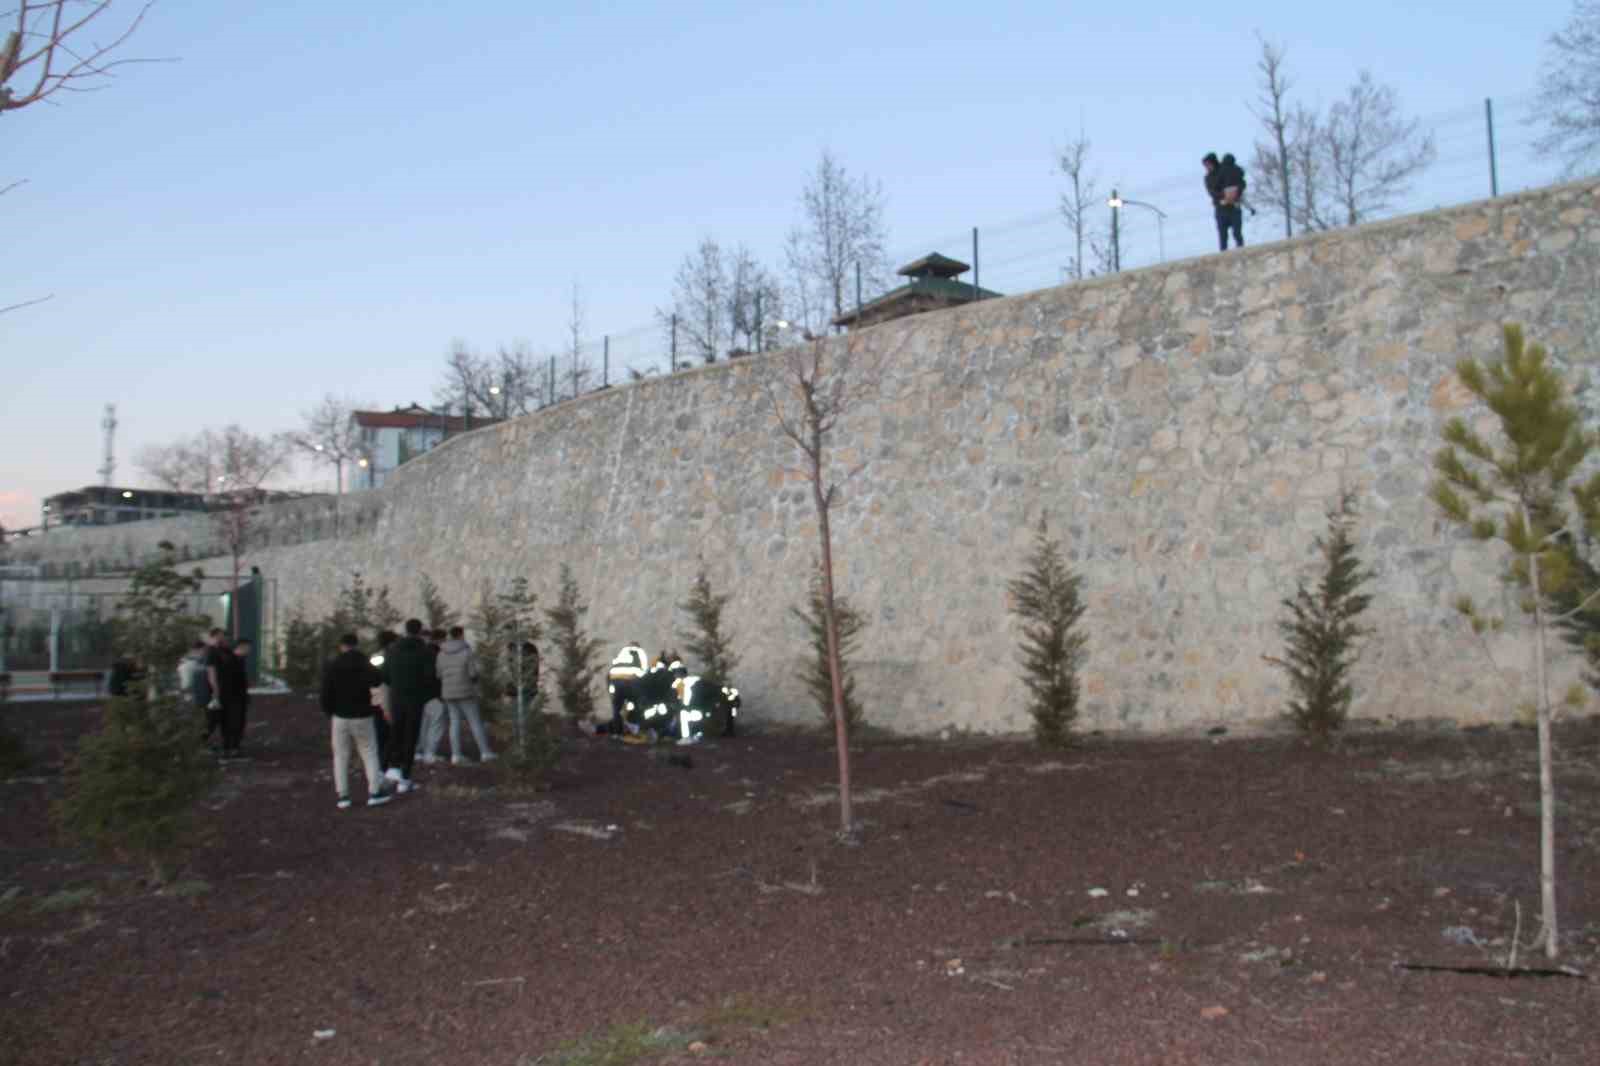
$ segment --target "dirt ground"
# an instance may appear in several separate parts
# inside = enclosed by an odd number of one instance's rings
[[[1087,741],[1063,756],[1016,741],[871,740],[854,753],[860,846],[836,843],[835,755],[821,738],[763,734],[700,746],[686,769],[624,744],[572,735],[560,769],[537,790],[478,766],[421,770],[422,791],[377,809],[334,809],[323,717],[308,703],[260,699],[247,737],[253,760],[229,766],[203,812],[206,835],[167,886],[63,843],[48,823],[65,751],[99,716],[93,705],[20,705],[4,712],[35,758],[29,773],[0,787],[0,1062],[8,1064],[494,1064],[662,1062],[917,1064],[1600,1063],[1600,981],[1563,974],[1496,976],[1447,969],[1503,967],[1520,909],[1523,939],[1537,931],[1537,770],[1534,735],[1524,729],[1368,731],[1325,753],[1286,737]],[[1564,966],[1600,976],[1600,720],[1589,718],[1559,732],[1559,892]],[[1550,966],[1524,951],[1519,966]]]

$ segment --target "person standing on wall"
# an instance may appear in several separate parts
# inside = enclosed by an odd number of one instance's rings
[[[1228,247],[1228,236],[1232,234],[1236,247],[1243,247],[1242,225],[1243,219],[1243,198],[1246,184],[1243,170],[1237,164],[1232,154],[1227,154],[1219,161],[1214,152],[1208,152],[1201,161],[1205,170],[1204,187],[1213,204],[1219,242],[1219,250],[1226,251]]]
[[[436,677],[433,651],[422,638],[423,624],[418,618],[405,621],[405,635],[387,648],[381,672],[389,690],[391,730],[387,777],[395,783],[396,791],[403,795],[417,789],[412,773],[419,739],[423,709],[434,693]]]

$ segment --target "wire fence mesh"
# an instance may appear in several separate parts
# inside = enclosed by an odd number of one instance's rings
[[[1436,146],[1435,159],[1385,211],[1371,215],[1369,222],[1547,185],[1561,178],[1560,162],[1540,156],[1534,146],[1539,134],[1535,92],[1531,91],[1492,101],[1492,109],[1481,99],[1419,119]],[[889,260],[894,267],[935,251],[964,258],[972,257],[976,232],[977,283],[989,290],[1012,296],[1070,281],[1076,241],[1057,205],[1050,204],[1010,218],[955,220],[946,232],[895,242]],[[1216,252],[1216,231],[1197,159],[1192,172],[1146,178],[1134,176],[1115,190],[1125,202],[1117,222],[1121,270]],[[586,340],[579,349],[580,362],[590,368],[589,387],[672,372],[675,366],[670,326],[658,321],[630,325]],[[1256,244],[1284,237],[1284,219],[1257,204],[1258,213],[1247,220],[1246,238]],[[574,394],[561,375],[570,372],[570,355],[555,358],[557,386],[545,392],[545,403]],[[1112,209],[1108,204],[1094,230],[1103,242]],[[1250,145],[1233,146],[1242,164],[1250,163]],[[869,288],[860,294],[864,303],[882,294]],[[1112,188],[1096,189],[1103,201]]]

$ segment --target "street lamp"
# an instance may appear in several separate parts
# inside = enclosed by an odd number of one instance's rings
[[[1120,208],[1126,205],[1143,207],[1150,210],[1156,214],[1158,223],[1158,242],[1160,262],[1165,262],[1164,242],[1164,222],[1167,215],[1154,205],[1149,203],[1120,197],[1114,188],[1107,204],[1112,210],[1113,269],[1120,270],[1120,259],[1118,217]]]

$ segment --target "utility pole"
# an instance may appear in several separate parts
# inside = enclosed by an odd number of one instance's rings
[[[111,486],[115,467],[114,450],[114,437],[117,424],[115,404],[106,404],[101,425],[104,433],[104,451],[103,464],[98,472],[102,480],[102,487],[107,488]]]

